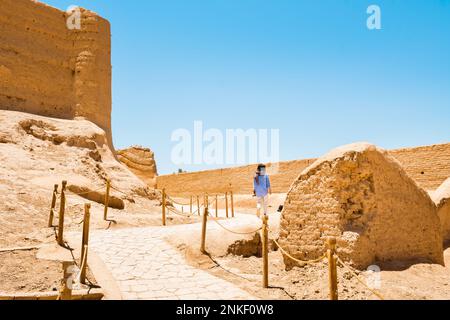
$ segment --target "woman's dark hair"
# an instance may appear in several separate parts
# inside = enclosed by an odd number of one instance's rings
[[[256,174],[255,176],[255,180],[256,184],[259,184],[259,175],[261,171],[261,170],[266,168],[266,165],[262,164],[259,164],[257,168]]]
[[[265,169],[266,167],[266,165],[264,164],[259,164],[257,168],[257,172],[260,172],[262,170],[260,169]]]

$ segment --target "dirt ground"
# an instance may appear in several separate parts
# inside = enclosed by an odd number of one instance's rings
[[[270,289],[261,291],[262,281],[262,259],[256,255],[248,257],[226,254],[227,250],[217,250],[216,239],[220,239],[221,243],[228,241],[228,246],[234,241],[239,242],[236,238],[227,239],[225,235],[219,230],[207,235],[207,242],[214,247],[209,250],[210,256],[199,254],[198,243],[190,241],[180,245],[183,239],[193,239],[189,232],[178,234],[176,247],[183,252],[188,262],[192,265],[231,282],[261,299],[306,300],[328,300],[328,264],[326,260],[319,263],[294,268],[290,271],[286,271],[281,252],[278,250],[270,252],[269,259]],[[430,264],[398,263],[381,265],[380,282],[381,286],[377,291],[387,300],[446,300],[450,299],[450,247],[445,250],[445,267],[437,264]],[[379,300],[379,298],[358,281],[354,274],[343,267],[338,265],[338,278],[339,300]],[[270,238],[276,237],[279,215],[273,212],[270,222],[271,231]],[[362,281],[367,281],[371,273],[352,269]],[[246,241],[244,245],[248,245],[252,242]],[[245,252],[249,252],[247,247]]]
[[[41,263],[36,257],[36,250],[31,250],[29,251],[20,251],[0,253],[0,259],[2,263],[0,265],[0,273],[2,281],[0,281],[0,292],[12,293],[21,292],[27,293],[32,292],[42,292],[57,291],[59,287],[59,281],[61,277],[60,264],[56,262],[49,262]]]
[[[0,292],[15,293],[49,292],[58,288],[62,273],[60,263],[36,259],[36,250],[19,251],[0,253]],[[16,208],[9,216],[0,215],[2,227],[6,232],[0,232],[0,249],[16,248],[38,246],[55,243],[56,239],[56,228],[47,228],[48,210],[29,216],[28,210],[20,210]],[[129,205],[126,210],[109,209],[108,214],[109,223],[103,220],[104,206],[96,203],[91,203],[91,230],[95,230],[153,226],[161,226],[161,207],[157,204],[148,208],[143,214],[139,212],[144,211],[142,207],[133,210],[133,206]],[[68,200],[65,221],[65,232],[76,231],[81,232],[84,213],[84,205],[86,201],[82,198],[68,194]],[[188,219],[168,214],[167,221],[168,225],[198,222],[200,218]],[[42,207],[50,207],[49,198],[42,199]],[[55,216],[54,225],[58,225],[58,220]],[[94,278],[91,274],[90,281],[95,282]],[[39,198],[32,198],[35,204]]]
[[[113,186],[122,192],[111,190],[111,196],[122,199],[125,209],[121,210],[109,208],[109,222],[103,221],[104,205],[83,198],[68,191],[65,218],[65,232],[74,231],[81,231],[85,203],[91,203],[91,229],[123,228],[161,225],[161,203],[157,196],[141,181],[115,159],[105,140],[105,133],[93,124],[83,120],[76,121],[48,118],[22,113],[1,110],[0,116],[0,291],[16,290],[18,294],[36,291],[52,291],[61,278],[61,267],[51,262],[36,259],[32,251],[19,251],[1,252],[8,249],[39,246],[45,244],[55,243],[55,228],[47,228],[54,183],[61,187],[61,180],[67,180],[69,184],[88,188],[92,191],[105,184],[105,177],[111,178]],[[189,223],[187,219],[176,216],[169,215],[168,224]],[[53,226],[58,224],[58,211],[60,204],[58,199]],[[101,188],[100,194],[106,192]]]
[[[282,257],[280,252],[272,252],[269,257],[270,265],[270,289],[262,295],[261,285],[262,281],[262,259],[256,257],[246,258],[229,255],[225,257],[215,259],[220,265],[208,270],[212,273],[226,279],[264,299],[279,299],[318,300],[328,299],[328,265],[326,261],[317,264],[294,268],[290,271],[285,271]],[[378,290],[386,300],[396,299],[403,300],[446,300],[450,299],[450,248],[445,251],[446,267],[435,265],[421,264],[413,265],[404,270],[394,271],[381,271],[381,288]],[[338,276],[339,300],[378,300],[379,298],[373,294],[364,286],[347,270],[339,265]],[[365,279],[366,272],[357,272],[360,278]]]
[[[7,250],[13,248],[41,246],[55,243],[55,229],[47,227],[54,184],[66,180],[73,185],[94,189],[105,184],[105,177],[112,177],[113,185],[127,194],[112,190],[111,195],[122,199],[125,208],[121,210],[109,208],[108,221],[103,221],[103,205],[68,192],[65,221],[65,232],[81,231],[85,203],[91,203],[91,230],[153,226],[161,226],[161,202],[157,196],[148,196],[146,186],[128,170],[118,163],[104,142],[104,133],[86,121],[67,121],[2,111],[0,115],[0,163],[0,291],[7,293],[24,293],[53,291],[57,288],[62,275],[60,263],[36,259],[36,250]],[[187,259],[201,268],[235,283],[260,298],[273,299],[327,299],[327,264],[323,263],[285,271],[281,253],[275,251],[270,254],[270,283],[273,288],[267,291],[261,291],[261,259],[253,255],[247,258],[228,254],[227,247],[218,248],[217,253],[213,252],[212,259],[197,254],[187,255]],[[382,271],[382,292],[387,298],[424,299],[450,299],[449,280],[450,251],[446,249],[446,267],[435,265],[415,265],[405,268],[392,268],[398,271]],[[373,299],[374,297],[347,272],[339,270],[341,299]],[[256,200],[250,195],[234,195],[234,209],[236,213],[255,214]],[[168,225],[199,223],[200,217],[184,218],[168,212]],[[179,250],[198,252],[198,244],[192,243],[192,237],[179,234],[184,243],[178,243]],[[284,202],[285,194],[273,194],[270,199],[269,210],[273,215]],[[229,237],[230,244],[247,243],[249,239]],[[221,195],[218,207],[222,218],[226,202]],[[221,233],[210,237],[220,240],[226,238]],[[271,226],[276,230],[277,220],[271,218]],[[252,245],[259,245],[256,237],[249,240]],[[210,205],[210,211],[214,215],[215,205]],[[58,225],[57,213],[53,224]],[[188,204],[190,199],[179,199]],[[185,213],[189,210],[185,205]]]

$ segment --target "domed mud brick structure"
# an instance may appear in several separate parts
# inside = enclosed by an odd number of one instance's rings
[[[442,236],[443,234],[444,241],[450,241],[450,177],[434,192],[432,193],[432,197],[435,202],[437,206],[438,211],[438,215],[440,219],[442,231]]]
[[[366,143],[359,143],[337,148],[304,170],[290,188],[282,214],[280,230],[280,243],[290,254],[299,259],[314,259],[320,257],[326,250],[325,242],[328,236],[337,237],[338,253],[341,258],[358,268],[365,268],[374,263],[393,261],[417,261],[443,264],[443,250],[439,219],[435,205],[427,193],[423,190],[407,175],[398,162],[385,151]],[[285,257],[285,264],[288,269],[296,265],[289,258]]]

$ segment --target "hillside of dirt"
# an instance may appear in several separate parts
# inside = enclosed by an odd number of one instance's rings
[[[41,273],[28,273],[26,280],[19,268],[8,268],[7,265],[33,265],[38,270],[50,268],[49,277],[53,274],[60,276],[60,269],[54,270],[55,264],[35,259],[33,254],[16,251],[1,251],[13,248],[36,246],[55,242],[55,228],[48,228],[48,222],[54,185],[59,183],[59,193],[63,179],[68,182],[65,222],[65,231],[81,231],[85,203],[91,203],[91,229],[108,229],[150,225],[161,225],[161,195],[138,178],[122,164],[118,162],[109,147],[104,131],[94,124],[84,119],[74,120],[65,120],[45,117],[19,112],[0,110],[0,263],[4,267],[0,269],[0,292],[12,287],[28,293],[37,287],[43,291]],[[106,179],[111,179],[111,200],[108,216],[109,221],[103,221],[104,206],[103,201],[106,190]],[[168,217],[169,224],[185,223],[184,217]],[[60,280],[52,278],[47,282],[48,290],[53,289],[53,284]],[[56,212],[53,225],[57,225],[59,216]],[[13,263],[9,259],[21,258]],[[57,213],[59,208],[59,199],[56,206]]]

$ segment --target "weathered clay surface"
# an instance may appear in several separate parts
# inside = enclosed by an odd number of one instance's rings
[[[340,257],[357,267],[364,268],[374,263],[381,262],[409,260],[426,261],[443,264],[443,251],[439,220],[434,203],[425,191],[420,188],[404,171],[396,160],[384,151],[370,144],[361,143],[342,147],[334,150],[303,171],[291,187],[283,210],[280,231],[280,243],[294,256],[300,259],[312,259],[320,257],[325,251],[325,241],[328,236],[335,236],[338,240],[338,252]],[[295,264],[286,257],[285,262],[288,268]]]
[[[156,183],[157,169],[154,154],[150,149],[138,146],[134,146],[129,148],[117,151],[117,158],[131,170],[134,174],[145,182],[152,187],[156,187]]]
[[[125,209],[130,213],[132,207],[141,212],[147,212],[159,203],[158,195],[117,160],[108,145],[105,131],[87,120],[69,120],[50,118],[20,112],[0,110],[0,143],[0,243],[3,247],[16,245],[25,239],[42,239],[40,234],[29,235],[31,229],[35,232],[45,232],[45,222],[54,185],[64,180],[68,180],[68,213],[74,214],[74,206],[78,201],[77,193],[87,200],[103,203],[107,179],[111,179],[110,208]]]
[[[445,241],[450,241],[450,177],[434,192],[431,193],[432,198],[436,204],[437,207],[442,229],[443,237]]]
[[[110,147],[112,146],[111,127],[111,86],[110,23],[92,12],[81,9],[81,29],[70,30],[67,25],[68,14],[39,2],[27,0],[0,0],[0,109],[19,111],[64,119],[85,118],[96,124],[105,131]]]

